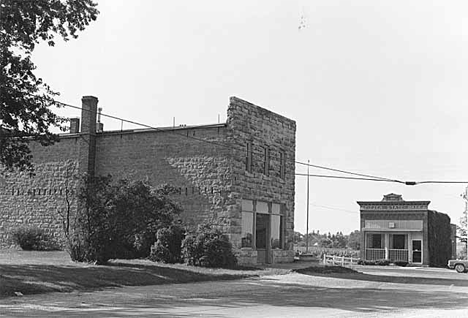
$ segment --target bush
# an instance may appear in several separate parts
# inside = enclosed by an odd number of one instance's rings
[[[159,229],[156,236],[157,239],[155,244],[151,248],[151,252],[149,258],[153,261],[160,261],[166,263],[175,263],[182,262],[182,240],[184,239],[185,233],[184,229],[178,225],[174,225],[168,228]]]
[[[386,259],[380,259],[382,260],[377,260],[376,263],[376,265],[384,266],[388,266],[390,264],[390,260]]]
[[[156,189],[141,181],[129,181],[124,179],[113,181],[111,176],[103,177],[83,176],[78,194],[78,199],[80,203],[77,213],[71,223],[70,232],[66,233],[69,253],[73,261],[92,262],[99,264],[105,264],[109,259],[146,257],[150,256],[151,246],[155,243],[157,231],[172,224],[175,216],[181,211],[178,205],[167,196],[175,190],[171,187],[166,185]]]
[[[404,267],[408,265],[408,262],[406,261],[395,261],[394,264],[398,266]]]
[[[24,250],[34,250],[38,251],[43,250],[54,249],[48,237],[43,230],[37,227],[33,226],[23,226],[15,229],[11,232],[14,243],[20,246]]]
[[[182,244],[182,251],[184,259],[189,265],[209,267],[228,267],[237,265],[237,260],[232,251],[232,246],[225,235],[219,230],[215,228],[210,224],[199,225],[195,234],[187,235]]]

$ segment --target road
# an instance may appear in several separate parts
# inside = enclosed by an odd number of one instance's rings
[[[19,297],[0,300],[0,316],[13,317],[210,317],[404,317],[468,317],[468,274],[459,274],[446,269],[382,267],[362,266],[357,269],[364,273],[359,275],[339,274],[320,276],[294,273],[287,275],[270,276],[232,281],[225,281],[185,284],[117,288],[94,292],[63,294],[58,293]]]

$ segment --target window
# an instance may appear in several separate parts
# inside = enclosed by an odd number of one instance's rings
[[[383,248],[384,244],[383,243],[383,235],[379,234],[369,234],[368,237],[368,248],[379,248],[377,249]]]
[[[246,171],[248,172],[252,172],[252,146],[253,146],[251,141],[248,141],[246,145]]]
[[[279,166],[280,172],[279,170],[280,178],[284,179],[285,175],[285,153],[282,151],[280,151],[279,154],[280,168]]]
[[[252,247],[253,241],[253,216],[254,216],[253,212],[244,212],[243,210],[242,215],[242,228],[241,243],[241,247]]]
[[[396,234],[392,235],[392,244],[391,248],[394,249],[406,249],[406,235],[402,234]]]
[[[266,146],[265,148],[264,146],[264,174],[267,176],[269,176],[270,157],[270,148]]]
[[[270,230],[271,240],[271,248],[274,249],[282,249],[283,247],[283,218],[280,214],[280,205],[278,204],[272,204],[271,226]]]
[[[253,200],[242,200],[242,222],[241,243],[241,247],[253,247],[253,225],[254,219],[253,204]]]

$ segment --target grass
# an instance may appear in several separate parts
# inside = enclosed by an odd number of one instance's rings
[[[10,250],[0,250],[0,298],[15,296],[18,292],[24,295],[52,292],[64,292],[98,290],[103,288],[127,286],[134,286],[153,285],[221,280],[228,280],[259,276],[290,273],[290,270],[278,268],[251,268],[239,267],[232,269],[194,267],[181,264],[169,264],[157,263],[146,260],[111,260],[108,265],[102,266],[72,262],[67,253],[62,251],[46,252]]]

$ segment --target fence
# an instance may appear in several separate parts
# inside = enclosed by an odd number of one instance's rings
[[[386,256],[385,249],[381,249],[370,248],[366,249],[366,255],[365,259],[368,260],[381,260],[386,258]]]
[[[323,257],[323,264],[325,265],[329,265],[347,267],[353,266],[358,264],[359,258],[347,257],[341,256],[337,256],[324,254]]]

